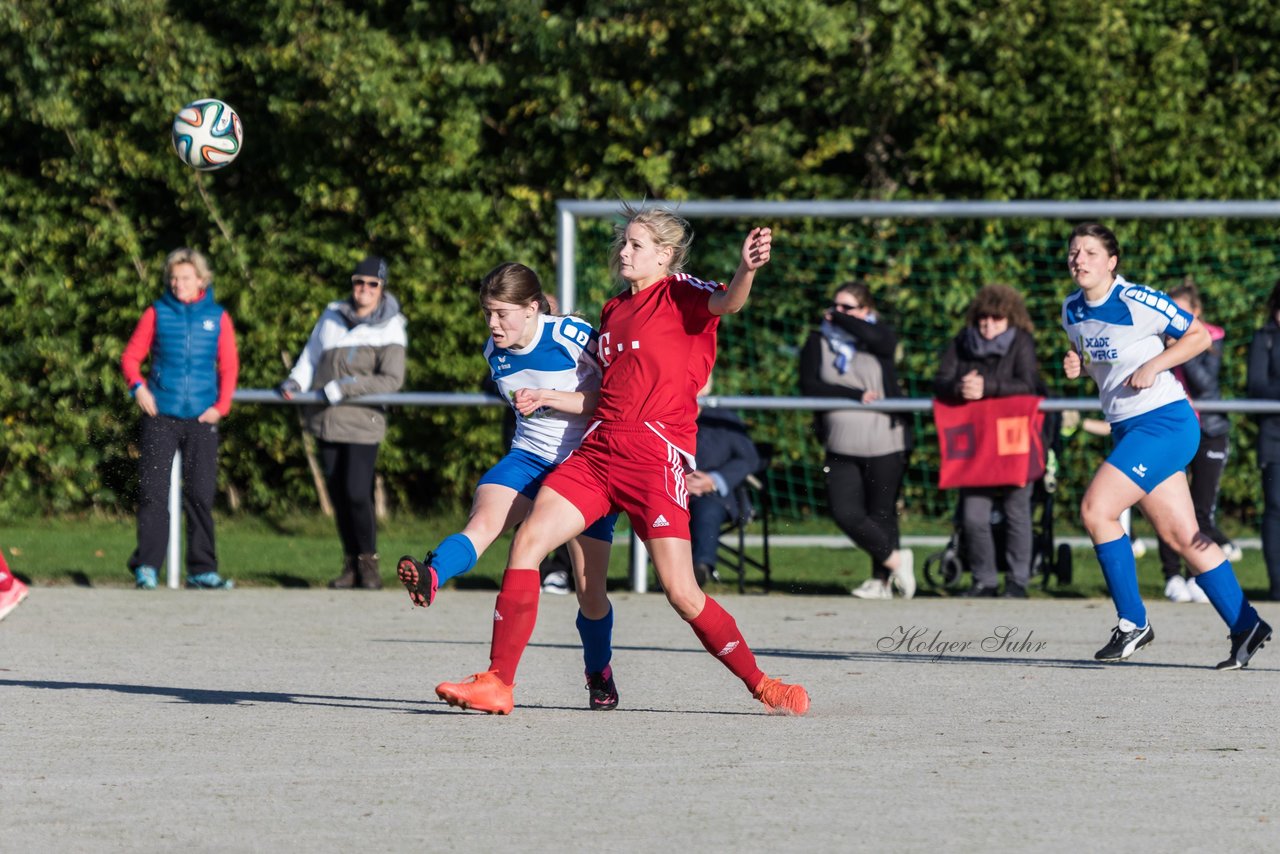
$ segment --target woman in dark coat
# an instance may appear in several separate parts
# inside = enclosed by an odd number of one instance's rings
[[[986,398],[1036,394],[1041,390],[1032,326],[1022,295],[1007,285],[987,285],[978,291],[966,312],[966,325],[952,341],[943,355],[935,381],[935,397],[948,402],[976,401]],[[991,522],[992,507],[999,504],[1006,521],[1006,555],[1010,575],[1004,590],[1005,597],[1026,598],[1032,551],[1031,497],[1033,483],[1020,487],[997,487],[961,489],[961,501],[966,563],[972,572],[974,584],[964,595],[976,597],[997,596],[998,568]]]
[[[1261,533],[1264,559],[1267,567],[1270,585],[1269,598],[1273,601],[1280,600],[1280,414],[1258,415],[1257,461],[1261,469],[1264,506]],[[1280,399],[1280,281],[1276,281],[1266,303],[1266,319],[1263,327],[1256,331],[1250,345],[1247,378],[1247,393],[1250,398],[1275,401]]]

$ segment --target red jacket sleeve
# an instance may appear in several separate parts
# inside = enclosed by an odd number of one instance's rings
[[[141,374],[141,364],[149,355],[155,334],[156,322],[155,308],[149,306],[143,313],[123,352],[121,366],[125,381],[131,391],[145,380]]]
[[[219,394],[214,406],[223,417],[227,416],[231,410],[232,399],[238,383],[239,361],[234,327],[229,313],[223,310],[219,336],[217,361]]]

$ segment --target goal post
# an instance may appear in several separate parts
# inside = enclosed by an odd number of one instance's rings
[[[1057,319],[1062,299],[1073,287],[1066,270],[1066,238],[1076,222],[1100,221],[1116,230],[1122,251],[1121,270],[1128,279],[1165,290],[1191,278],[1205,297],[1205,319],[1226,329],[1223,397],[1243,397],[1246,344],[1262,320],[1261,303],[1280,274],[1280,201],[670,201],[630,201],[631,206],[663,205],[692,222],[696,235],[688,270],[699,277],[726,280],[736,265],[741,240],[749,226],[767,224],[775,230],[773,260],[758,279],[746,310],[722,322],[716,376],[717,396],[798,396],[798,352],[837,285],[854,277],[868,281],[883,316],[896,327],[902,345],[898,369],[908,398],[929,398],[938,357],[962,324],[963,311],[981,285],[1000,281],[1022,290],[1036,327],[1037,351],[1051,398],[1095,397],[1096,388],[1064,381],[1058,364],[1066,345]],[[595,319],[603,302],[617,290],[607,268],[608,245],[623,202],[564,200],[557,203],[557,289],[561,307]],[[810,429],[812,412],[796,410],[745,411],[756,439],[774,444],[777,464],[770,483],[781,519],[826,516],[822,452]],[[949,526],[951,496],[936,491],[936,442],[928,413],[913,414],[916,443],[904,489],[903,512]],[[1224,479],[1223,511],[1251,513],[1257,480],[1246,482],[1249,454],[1238,453]],[[1105,450],[1105,442],[1076,439],[1061,460],[1067,472],[1090,470]],[[1249,446],[1254,428],[1247,418],[1237,417],[1236,445]],[[1063,500],[1070,501],[1083,486],[1068,479]]]

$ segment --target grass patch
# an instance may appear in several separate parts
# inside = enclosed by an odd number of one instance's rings
[[[93,517],[13,522],[4,524],[0,545],[14,573],[36,585],[75,585],[93,587],[129,587],[133,578],[124,566],[135,545],[134,519]],[[217,528],[220,570],[243,587],[321,588],[338,573],[342,556],[332,521],[317,514],[273,520],[242,516],[218,517]],[[798,595],[843,595],[869,576],[868,556],[854,548],[773,547],[772,552],[774,592]],[[463,525],[463,515],[429,517],[394,517],[381,522],[379,536],[384,584],[395,585],[394,563],[402,553],[420,555]],[[1106,587],[1091,549],[1076,549],[1073,554],[1074,577],[1071,586],[1050,585],[1046,592],[1035,579],[1031,595],[1039,597],[1082,598],[1106,597]],[[497,590],[511,538],[507,535],[489,549],[472,572],[451,582],[455,587]],[[1234,567],[1248,596],[1265,600],[1269,583],[1261,553],[1250,549]],[[1153,546],[1138,563],[1140,590],[1152,602],[1163,596],[1163,578]],[[620,529],[609,570],[610,589],[630,589],[628,534]],[[774,525],[776,534],[837,534],[833,525],[816,520]],[[721,565],[722,583],[709,585],[712,592],[736,591],[736,573]],[[905,527],[904,535],[946,534],[946,527],[934,524]],[[918,546],[915,550],[917,573],[927,555],[935,549]],[[759,574],[748,572],[748,591],[759,590]],[[1139,525],[1137,532],[1153,544],[1150,534]],[[921,585],[920,596],[939,595]]]

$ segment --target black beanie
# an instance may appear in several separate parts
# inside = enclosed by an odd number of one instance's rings
[[[375,277],[381,280],[385,284],[387,281],[387,263],[381,256],[372,255],[367,257],[358,264],[353,271],[352,276],[358,276]]]

